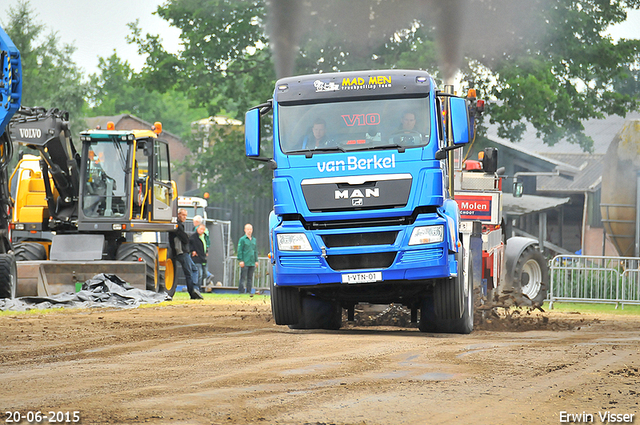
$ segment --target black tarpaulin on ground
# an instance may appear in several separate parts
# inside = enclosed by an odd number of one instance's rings
[[[47,297],[36,297],[32,296],[13,299],[0,299],[0,311],[23,311],[37,309],[60,308],[80,308],[103,307],[135,308],[142,304],[152,304],[172,300],[168,294],[134,288],[114,274],[99,274],[83,283],[82,290],[76,293],[67,292]]]

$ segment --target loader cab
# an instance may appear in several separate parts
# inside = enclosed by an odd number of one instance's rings
[[[79,201],[78,206],[78,230],[102,232],[111,231],[132,231],[165,230],[166,225],[172,228],[176,210],[175,203],[176,191],[171,180],[169,150],[167,143],[158,139],[154,132],[146,130],[135,131],[94,130],[81,133],[83,162],[81,168]]]

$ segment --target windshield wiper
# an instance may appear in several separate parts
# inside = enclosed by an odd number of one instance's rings
[[[305,158],[312,158],[312,157],[314,153],[327,152],[333,152],[337,151],[341,152],[345,152],[347,151],[343,148],[339,146],[334,146],[336,147],[328,147],[312,149],[305,149],[286,152],[288,153],[286,154],[305,153]]]
[[[378,149],[382,150],[389,149],[398,149],[399,154],[400,153],[404,153],[406,149],[406,147],[395,143],[391,144],[387,144],[371,146],[364,147],[350,150],[351,151],[357,151],[374,150]]]

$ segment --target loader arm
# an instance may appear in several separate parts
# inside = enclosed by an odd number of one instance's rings
[[[77,208],[79,189],[79,173],[81,160],[71,140],[69,126],[69,117],[68,112],[54,108],[47,110],[39,107],[33,108],[22,107],[15,114],[10,125],[14,139],[20,144],[39,151],[41,158],[41,167],[43,176],[50,174],[59,196],[54,197],[54,193],[48,179],[44,178],[45,186],[46,200],[52,220],[51,226],[66,228],[74,226],[77,221]]]

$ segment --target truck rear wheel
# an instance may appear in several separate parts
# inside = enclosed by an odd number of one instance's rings
[[[276,324],[279,325],[295,325],[300,321],[301,315],[301,307],[300,294],[297,288],[275,286],[273,271],[270,275],[270,287],[272,314]]]
[[[14,299],[16,295],[17,283],[17,269],[15,256],[11,254],[0,254],[0,298]]]
[[[549,273],[546,261],[543,255],[535,246],[531,245],[524,250],[518,259],[515,269],[513,281],[513,287],[521,290],[522,294],[532,301],[533,305],[541,305],[547,296],[547,284],[549,281]]]
[[[459,251],[458,258],[458,274],[455,278],[443,280],[435,285],[432,296],[422,300],[419,328],[421,332],[451,333],[468,334],[473,331],[473,307],[474,307],[472,278],[473,274],[471,255],[468,261],[469,265],[467,274],[464,273],[463,260],[464,256]]]
[[[116,261],[137,261],[144,262],[146,266],[146,289],[152,291],[157,292],[159,287],[158,282],[158,251],[156,246],[150,243],[126,243],[119,246],[116,255]]]
[[[45,247],[41,244],[36,242],[21,242],[13,245],[13,250],[15,254],[15,261],[32,261],[47,260],[47,251]]]

